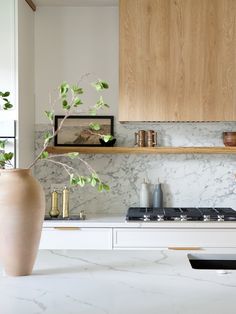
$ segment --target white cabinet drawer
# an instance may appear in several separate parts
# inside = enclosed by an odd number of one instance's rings
[[[43,228],[40,244],[40,249],[92,249],[107,250],[112,249],[112,229],[106,228],[88,228],[66,227],[55,227],[53,228]]]
[[[116,248],[167,248],[173,248],[177,247],[181,248],[188,247],[200,247],[211,248],[218,247],[236,247],[236,229],[221,230],[221,229],[160,229],[151,228],[149,229],[139,229],[117,228],[113,230],[113,247]]]

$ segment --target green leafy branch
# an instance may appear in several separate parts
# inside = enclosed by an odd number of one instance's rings
[[[0,168],[3,169],[7,166],[13,167],[12,163],[11,161],[14,155],[12,152],[7,153],[5,152],[5,148],[7,141],[8,140],[0,140]],[[10,102],[8,98],[10,96],[10,92],[1,92],[0,90],[0,99],[3,103],[0,108],[1,108],[6,111],[7,110],[12,108],[13,106]]]
[[[3,110],[7,110],[12,108],[13,106],[10,102],[8,98],[10,96],[10,92],[6,91],[8,92],[1,92],[0,90],[0,98],[3,102],[2,107]]]
[[[90,134],[93,134],[98,136],[104,140],[104,142],[108,142],[112,140],[114,137],[112,135],[108,134],[102,134],[97,131],[100,131],[101,129],[101,127],[99,123],[90,123],[89,125],[90,131],[89,129]],[[96,132],[93,132],[94,131]]]
[[[7,140],[0,140],[0,169],[5,169],[6,166],[14,167],[13,166],[11,161],[14,156],[15,155],[11,152],[5,152],[5,147],[7,143]]]
[[[75,187],[76,186],[84,187],[86,185],[90,185],[93,187],[97,187],[97,188],[99,192],[104,191],[102,190],[108,191],[110,190],[109,186],[103,182],[101,180],[96,172],[84,159],[80,158],[79,153],[75,152],[65,154],[53,155],[49,155],[49,153],[45,151],[41,156],[41,160],[47,159],[47,161],[57,165],[63,167],[65,171],[66,171],[70,179],[70,185]],[[86,166],[90,173],[89,175],[85,176],[80,175],[75,168],[70,166],[67,164],[57,160],[54,159],[60,158],[62,157],[67,157],[71,159],[76,159],[83,163]]]
[[[83,187],[88,184],[94,187],[97,187],[98,191],[109,191],[109,186],[102,181],[94,169],[84,160],[76,152],[67,154],[55,155],[49,155],[47,148],[54,137],[58,134],[67,118],[76,110],[83,105],[83,101],[81,97],[84,93],[84,89],[80,85],[81,81],[89,76],[91,74],[87,73],[82,76],[78,84],[70,86],[67,82],[63,82],[59,87],[59,95],[58,99],[65,114],[58,127],[55,131],[53,120],[54,122],[55,113],[53,109],[45,111],[46,116],[52,126],[52,130],[44,133],[44,140],[42,149],[29,168],[33,167],[38,160],[46,160],[63,168],[69,176],[71,186],[79,186]],[[58,157],[67,157],[71,159],[76,159],[85,165],[89,172],[89,175],[85,176],[80,175],[76,169],[63,162],[56,160]],[[99,98],[93,107],[88,110],[90,115],[96,115],[97,111],[109,107],[105,102],[100,94]],[[108,83],[100,79],[90,85],[98,92],[108,89],[109,87]],[[106,141],[110,141],[113,137],[110,135],[104,135],[99,133],[95,133]],[[91,130],[100,129],[98,123],[90,126]]]
[[[100,96],[100,97],[96,103],[93,107],[89,109],[89,113],[90,115],[94,115],[95,116],[99,110],[106,108],[109,108],[109,105],[105,103],[102,96]]]
[[[0,168],[3,169],[7,166],[13,167],[11,160],[12,160],[13,156],[14,156],[12,152],[9,152],[7,153],[3,151],[0,151]]]

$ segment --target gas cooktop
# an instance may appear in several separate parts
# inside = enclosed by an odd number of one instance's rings
[[[127,212],[126,219],[128,221],[135,221],[139,220],[144,221],[201,221],[205,222],[214,221],[236,221],[236,211],[231,208],[218,208],[220,207],[212,208],[207,208],[203,207],[195,208],[188,207],[186,208],[182,207],[164,208],[148,208],[134,207],[130,207]]]

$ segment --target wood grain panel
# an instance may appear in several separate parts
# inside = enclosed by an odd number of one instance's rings
[[[55,154],[63,154],[73,152],[78,152],[82,154],[236,154],[236,147],[67,147],[54,146],[46,148],[48,153]]]
[[[124,121],[236,121],[236,0],[120,0],[120,87],[119,120]]]

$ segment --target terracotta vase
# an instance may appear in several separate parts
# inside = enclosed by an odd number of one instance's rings
[[[6,274],[12,276],[21,276],[30,275],[32,272],[38,249],[45,211],[45,199],[43,190],[40,184],[32,175],[30,169],[13,169],[9,170],[0,170],[0,261],[4,268]]]

